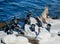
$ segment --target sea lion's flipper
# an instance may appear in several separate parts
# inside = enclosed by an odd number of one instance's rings
[[[45,24],[48,16],[48,7],[45,7],[45,9],[40,16],[40,19],[43,21],[41,22],[45,22]]]

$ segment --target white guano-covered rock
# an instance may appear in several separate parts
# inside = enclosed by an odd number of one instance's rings
[[[8,44],[14,44],[16,41],[16,36],[14,35],[8,35],[6,36],[1,40],[5,43]]]
[[[32,44],[30,43],[29,43],[28,39],[26,37],[20,36],[18,37],[17,38],[17,39],[15,43],[16,44]]]

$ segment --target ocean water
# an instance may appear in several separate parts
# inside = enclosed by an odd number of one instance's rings
[[[37,16],[41,15],[41,14],[43,11],[45,6],[48,6],[49,10],[49,14],[51,17],[57,15],[59,18],[60,16],[60,0],[0,0],[0,22],[7,21],[13,19],[14,16],[17,17],[21,18],[26,17],[28,11],[31,11],[32,15],[33,16]]]

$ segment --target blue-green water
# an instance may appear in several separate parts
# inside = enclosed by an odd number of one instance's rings
[[[32,12],[32,16],[37,16],[41,15],[41,14],[43,11],[45,6],[48,6],[49,10],[49,15],[51,16],[55,16],[56,14],[59,18],[60,16],[60,0],[0,0],[0,22],[10,20],[14,17],[12,16],[14,16],[22,18],[26,16],[27,12],[30,11]]]

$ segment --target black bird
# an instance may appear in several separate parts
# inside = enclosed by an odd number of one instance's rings
[[[25,24],[29,24],[30,25],[31,20],[30,22],[31,12],[28,12],[26,17],[25,20]]]
[[[42,27],[42,22],[37,18],[39,17],[35,17],[35,18],[37,21],[37,23],[38,27]]]
[[[30,28],[31,31],[35,31],[35,24],[32,24]]]
[[[47,26],[46,31],[47,29],[49,33],[50,32],[51,24],[47,24]]]

